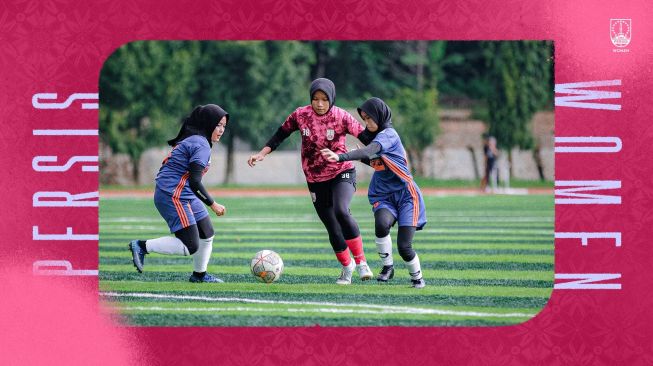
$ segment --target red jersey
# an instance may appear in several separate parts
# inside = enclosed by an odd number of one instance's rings
[[[335,177],[341,172],[354,168],[352,161],[332,163],[323,158],[320,152],[321,149],[327,148],[338,154],[347,152],[345,143],[347,133],[356,137],[365,129],[351,114],[334,105],[327,114],[321,116],[317,115],[310,104],[299,108],[289,115],[281,127],[288,135],[298,129],[302,136],[301,152],[302,166],[307,182],[312,183],[327,181]]]

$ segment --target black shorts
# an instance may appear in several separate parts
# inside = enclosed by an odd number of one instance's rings
[[[313,203],[317,207],[329,207],[333,205],[332,189],[337,183],[346,182],[352,184],[355,191],[356,187],[356,172],[354,168],[340,173],[335,177],[327,181],[314,183],[308,182],[308,187]]]

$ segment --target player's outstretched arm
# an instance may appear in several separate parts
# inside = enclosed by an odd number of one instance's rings
[[[381,151],[381,145],[376,142],[372,142],[367,146],[359,149],[353,150],[343,154],[337,154],[332,151],[328,149],[322,149],[321,152],[324,158],[331,162],[358,160],[368,159]]]
[[[256,163],[261,161],[265,159],[266,155],[268,155],[272,150],[269,146],[265,146],[261,151],[257,153],[250,156],[248,160],[248,165],[251,167],[255,167]]]

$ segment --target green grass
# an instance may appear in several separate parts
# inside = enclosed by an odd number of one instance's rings
[[[209,271],[225,280],[224,284],[192,284],[187,282],[192,266],[192,258],[153,254],[147,256],[144,273],[138,274],[133,267],[127,244],[132,239],[146,239],[169,235],[168,228],[158,214],[151,199],[102,199],[100,206],[100,288],[104,300],[110,301],[130,324],[166,326],[306,326],[318,324],[328,326],[457,326],[514,324],[530,319],[545,305],[552,290],[553,278],[553,197],[549,195],[519,196],[482,195],[475,197],[425,197],[429,222],[425,229],[416,233],[413,245],[420,257],[427,287],[418,291],[410,287],[408,273],[395,249],[396,276],[388,285],[354,279],[352,286],[339,286],[334,283],[341,269],[330,247],[326,233],[315,213],[308,197],[216,198],[228,208],[228,215],[220,218],[212,216],[216,234]],[[281,255],[286,267],[281,280],[271,285],[259,283],[249,272],[249,262],[254,253],[263,249],[273,249]],[[369,262],[375,274],[380,268],[374,243],[373,217],[365,196],[355,196],[351,206],[352,213],[359,223]]]

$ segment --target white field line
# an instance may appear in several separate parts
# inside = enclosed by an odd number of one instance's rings
[[[536,314],[522,313],[499,313],[468,311],[460,311],[436,309],[418,308],[403,306],[399,306],[368,304],[353,304],[325,302],[293,301],[282,301],[229,297],[219,297],[176,295],[145,293],[131,293],[101,292],[99,295],[109,297],[127,297],[184,300],[189,300],[213,302],[236,302],[262,304],[278,304],[304,306],[306,305],[327,307],[329,308],[305,309],[284,309],[289,312],[322,312],[345,313],[388,314],[444,315],[455,316],[506,318],[511,317],[532,317]],[[171,310],[176,308],[154,307],[120,307],[120,309],[131,310]],[[196,308],[200,311],[210,311],[202,308]],[[238,308],[249,312],[249,308]],[[180,310],[193,309],[191,308],[177,308]],[[236,308],[228,308],[224,311],[235,309]],[[252,311],[260,311],[255,307]],[[269,311],[272,309],[266,308],[265,311]],[[346,309],[348,308],[358,308],[356,309]]]

